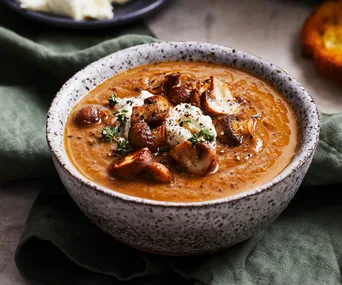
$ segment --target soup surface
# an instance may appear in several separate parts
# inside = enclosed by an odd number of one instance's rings
[[[296,151],[298,140],[297,121],[293,110],[279,92],[266,82],[250,74],[227,66],[195,62],[165,62],[140,66],[116,75],[102,83],[88,93],[74,108],[70,114],[65,129],[65,145],[69,158],[78,171],[90,180],[115,191],[130,195],[154,200],[180,202],[191,202],[217,199],[233,195],[252,189],[269,181],[281,172],[290,162]]]

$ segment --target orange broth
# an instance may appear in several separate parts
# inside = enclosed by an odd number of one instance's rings
[[[81,174],[90,180],[109,189],[133,196],[161,201],[184,202],[204,201],[226,197],[250,190],[269,181],[279,174],[290,162],[296,151],[298,140],[298,128],[295,113],[289,104],[281,94],[268,83],[248,73],[228,66],[196,62],[166,62],[162,63],[143,65],[116,75],[102,83],[88,93],[74,108],[70,114],[65,129],[65,147],[71,161]],[[157,82],[163,79],[165,74],[176,72],[189,73],[198,80],[204,80],[212,76],[226,82],[231,92],[234,97],[242,97],[246,102],[244,109],[244,116],[262,115],[256,120],[253,138],[244,140],[241,145],[232,148],[217,141],[216,153],[220,169],[215,173],[200,177],[196,177],[183,172],[178,172],[171,167],[175,177],[171,184],[163,184],[156,182],[141,175],[129,180],[122,180],[112,176],[109,171],[109,166],[114,158],[110,154],[113,148],[112,143],[103,143],[98,140],[98,135],[107,123],[103,122],[85,127],[80,127],[74,122],[73,117],[79,108],[88,104],[108,105],[108,98],[114,90],[120,98],[138,96],[141,89],[148,90],[150,82]],[[163,161],[165,156],[155,156],[158,161]]]

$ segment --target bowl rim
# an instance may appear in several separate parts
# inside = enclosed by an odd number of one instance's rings
[[[268,61],[248,52],[244,52],[235,48],[225,46],[206,42],[186,41],[162,41],[164,42],[142,44],[117,51],[89,64],[69,78],[62,86],[52,101],[47,114],[46,127],[46,137],[48,145],[54,159],[64,171],[86,187],[117,199],[130,203],[147,205],[164,208],[203,207],[228,203],[255,196],[265,191],[273,189],[273,187],[292,175],[310,159],[314,152],[318,144],[320,124],[320,118],[318,110],[314,100],[305,88],[293,77],[284,70]],[[316,138],[304,142],[289,164],[277,175],[269,181],[259,186],[237,194],[218,199],[193,202],[173,202],[161,201],[131,196],[102,186],[88,179],[79,172],[69,159],[64,163],[58,155],[58,150],[52,143],[54,137],[53,124],[58,121],[54,116],[58,103],[59,99],[62,95],[67,85],[71,80],[90,69],[91,69],[117,54],[126,54],[132,51],[137,52],[137,49],[142,49],[146,47],[164,47],[165,49],[173,47],[176,49],[178,45],[183,45],[192,46],[200,45],[212,48],[213,47],[217,49],[221,52],[226,52],[243,55],[243,58],[248,55],[248,62],[261,62],[269,68],[276,70],[280,70],[289,78],[292,85],[295,89],[302,91],[302,97],[297,96],[302,104],[307,98],[313,120],[311,127],[315,130],[314,134]],[[261,75],[257,75],[248,69],[233,67],[250,73],[273,85],[269,80],[265,79]],[[64,144],[63,142],[62,152],[67,156]],[[76,105],[88,92],[87,92],[76,101]],[[295,163],[296,157],[299,157],[299,161]],[[209,62],[202,59],[201,62]],[[63,127],[63,133],[65,128],[65,123]],[[129,69],[119,71],[122,72]]]

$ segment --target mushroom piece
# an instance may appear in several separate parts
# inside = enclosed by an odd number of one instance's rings
[[[160,126],[151,130],[154,138],[153,143],[153,148],[154,150],[158,150],[160,148],[167,149],[167,141],[166,128],[164,124]]]
[[[145,168],[152,162],[152,154],[148,148],[143,148],[123,158],[113,162],[110,167],[111,172],[117,177],[123,179],[131,179],[138,175]]]
[[[141,106],[137,106],[133,107],[132,111],[131,120],[131,125],[141,121],[145,121],[152,128],[160,126],[165,120],[169,112],[170,107],[169,103],[165,97],[159,95],[155,95],[157,96],[152,96],[144,100],[144,104]]]
[[[166,75],[164,80],[164,84],[163,86],[164,90],[170,89],[176,87],[180,87],[181,85],[181,74],[179,71],[178,73],[174,73]]]
[[[216,152],[214,148],[210,145],[206,143],[200,143],[193,147],[190,141],[187,140],[173,147],[169,153],[171,157],[179,163],[182,167],[186,168],[189,173],[200,176],[209,173],[215,172],[218,168],[218,163],[216,157]]]
[[[149,126],[153,128],[158,126],[162,124],[165,120],[169,112],[170,107],[169,104],[168,100],[162,96],[158,95],[144,99],[144,106],[145,112],[143,115],[145,120]]]
[[[255,127],[255,120],[252,118],[248,120],[242,121],[238,121],[237,117],[233,115],[228,115],[221,118],[217,119],[215,124],[215,128],[217,133],[217,138],[220,142],[225,143],[233,147],[242,144],[244,137],[253,134]]]
[[[99,105],[86,105],[78,110],[74,117],[75,124],[76,123],[80,125],[87,125],[99,123],[102,121],[100,120],[107,117],[107,115],[103,107]]]
[[[234,122],[237,118],[233,115],[227,115],[222,118],[217,120],[215,127],[217,134],[217,140],[230,146],[236,146],[242,144],[243,138],[243,137],[236,132],[233,126],[233,120]]]
[[[183,103],[189,103],[190,101],[190,91],[192,91],[188,89],[186,85],[182,85],[181,78],[181,73],[177,72],[179,73],[173,73],[166,76],[165,75],[165,79],[163,87],[165,95],[169,100],[170,104],[177,105]]]
[[[131,121],[131,125],[133,125],[139,122],[145,121],[144,120],[144,115],[145,111],[144,106],[135,106],[132,108]]]
[[[142,121],[131,126],[131,127],[128,134],[128,138],[130,145],[134,151],[145,147],[151,149],[154,143],[154,137],[150,128],[147,124],[146,122]]]
[[[167,74],[164,78],[164,82],[163,87],[164,89],[168,89],[174,87],[179,87],[182,85],[191,85],[196,81],[196,77],[194,74],[188,73],[182,73],[179,72],[175,73]]]
[[[190,90],[185,86],[179,86],[181,87],[176,87],[166,90],[165,89],[165,94],[169,100],[170,103],[175,106],[176,105],[183,103],[190,103],[190,94],[191,90]]]
[[[201,98],[200,93],[198,88],[193,89],[190,93],[190,104],[199,108],[201,107]]]
[[[201,95],[201,105],[205,113],[216,116],[221,115],[232,114],[236,110],[239,105],[237,102],[233,101],[234,99],[228,87],[224,83],[217,79],[211,76],[210,81],[203,86],[201,90],[208,88],[208,89],[204,91]]]
[[[173,180],[173,175],[169,169],[167,167],[160,163],[152,161],[146,168],[145,170],[155,181],[163,183],[171,183]]]

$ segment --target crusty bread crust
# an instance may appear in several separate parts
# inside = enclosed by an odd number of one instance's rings
[[[301,35],[302,43],[302,51],[304,56],[315,59],[314,60],[315,65],[322,75],[342,85],[342,0],[327,0],[320,5],[307,19],[304,24]]]

